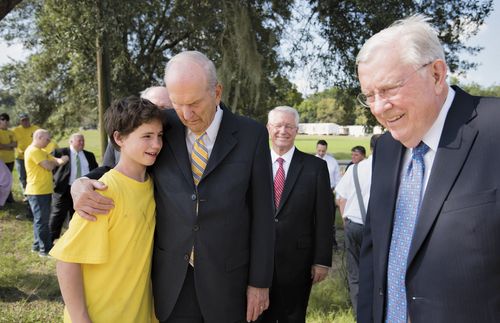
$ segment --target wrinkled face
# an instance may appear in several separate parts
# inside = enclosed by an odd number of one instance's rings
[[[319,157],[323,158],[326,154],[327,150],[327,146],[319,144],[318,144],[316,148],[316,152]]]
[[[294,141],[298,131],[298,128],[295,122],[294,114],[283,112],[277,112],[272,115],[272,119],[269,120],[267,126],[272,146],[274,151],[279,154],[283,154],[289,151],[294,145]]]
[[[352,163],[356,164],[363,160],[365,157],[361,152],[357,151],[351,151],[351,159]]]
[[[443,92],[444,77],[442,73],[446,74],[446,69],[439,69],[437,65],[443,62],[437,61],[425,66],[414,66],[401,63],[397,47],[393,46],[388,46],[377,51],[371,61],[359,64],[358,73],[362,93],[368,96],[374,94],[374,101],[370,105],[371,112],[381,124],[389,130],[394,138],[409,148],[415,147],[431,127],[438,115],[442,104],[437,97]],[[379,94],[385,91],[387,92],[394,87],[398,87],[397,93],[389,98]]]
[[[213,121],[216,112],[216,108],[220,102],[222,91],[222,86],[218,83],[213,90],[208,87],[208,80],[202,68],[194,64],[183,63],[179,63],[177,66],[173,66],[166,77],[166,81],[172,105],[183,124],[197,135],[203,134]]]
[[[84,149],[85,141],[83,136],[73,136],[71,140],[70,139],[70,144],[73,148],[74,149],[79,152],[80,151],[81,151]]]
[[[144,123],[129,134],[125,136],[122,136],[116,132],[114,134],[114,138],[116,142],[120,147],[120,160],[126,157],[125,161],[130,165],[147,166],[153,165],[162,147],[163,126],[160,120],[153,120],[149,123]]]

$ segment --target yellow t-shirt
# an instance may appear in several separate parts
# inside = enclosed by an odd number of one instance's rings
[[[16,138],[14,132],[10,130],[4,129],[0,129],[0,144],[9,144],[13,142],[16,142]],[[15,159],[14,148],[10,149],[0,149],[0,160],[1,160],[5,163],[9,163],[14,162]]]
[[[144,182],[138,182],[113,169],[99,179],[108,186],[107,190],[98,192],[113,199],[115,205],[108,215],[97,215],[97,221],[93,222],[88,221],[75,214],[70,223],[69,228],[50,251],[50,255],[61,261],[81,264],[85,299],[91,320],[96,323],[103,322],[157,322],[154,314],[150,274],[155,220],[155,202],[153,196],[153,184],[150,178]],[[71,322],[67,309],[64,310],[64,322]]]
[[[53,194],[53,173],[39,165],[39,163],[45,160],[54,160],[53,156],[49,154],[44,150],[31,145],[25,150],[25,160],[24,160],[27,176],[27,183],[25,191],[25,195],[34,195]]]
[[[28,146],[32,143],[33,139],[33,134],[39,127],[35,125],[34,125],[29,126],[31,127],[25,128],[21,125],[18,126],[12,129],[16,136],[17,142],[18,144],[15,150],[16,152],[16,158],[20,159],[24,159],[25,150],[26,150]]]

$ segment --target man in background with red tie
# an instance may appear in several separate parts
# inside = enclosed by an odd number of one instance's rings
[[[319,282],[326,278],[332,259],[333,198],[331,192],[327,165],[325,161],[300,151],[293,146],[297,133],[299,118],[298,112],[293,108],[280,105],[269,112],[267,127],[271,138],[271,155],[274,183],[274,197],[275,207],[274,220],[276,233],[273,283],[270,292],[270,307],[263,315],[262,322],[276,322],[299,323],[305,322],[306,311],[312,284]]]

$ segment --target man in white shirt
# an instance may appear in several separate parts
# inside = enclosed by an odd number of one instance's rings
[[[331,155],[327,154],[328,144],[325,140],[322,139],[317,142],[316,151],[317,152],[316,156],[326,161],[328,169],[330,182],[330,186],[332,190],[332,194],[334,191],[336,186],[340,180],[341,176],[340,175],[340,170],[339,165],[336,159]],[[336,234],[335,219],[336,207],[334,207],[333,220],[333,248],[336,252],[338,249],[338,244],[336,240]]]
[[[372,156],[370,155],[368,159],[365,159],[349,168],[339,182],[335,190],[337,202],[344,222],[344,240],[346,251],[348,278],[350,297],[354,313],[356,313],[357,303],[359,276],[359,258],[363,235],[363,226],[370,193],[372,169]],[[372,151],[377,139],[381,135],[372,135],[370,142],[370,148]],[[358,179],[359,191],[363,201],[358,200],[358,192],[356,188],[356,178]],[[357,169],[357,175],[355,179],[354,172]]]

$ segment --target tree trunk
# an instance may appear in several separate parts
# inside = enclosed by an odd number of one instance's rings
[[[105,0],[97,0],[99,26],[96,41],[96,56],[97,72],[98,94],[99,125],[99,129],[101,144],[101,156],[104,157],[104,153],[107,145],[107,137],[104,125],[104,114],[107,108],[110,104],[111,91],[110,86],[110,61],[107,42],[106,24],[104,20],[106,16],[104,11],[106,7]]]

